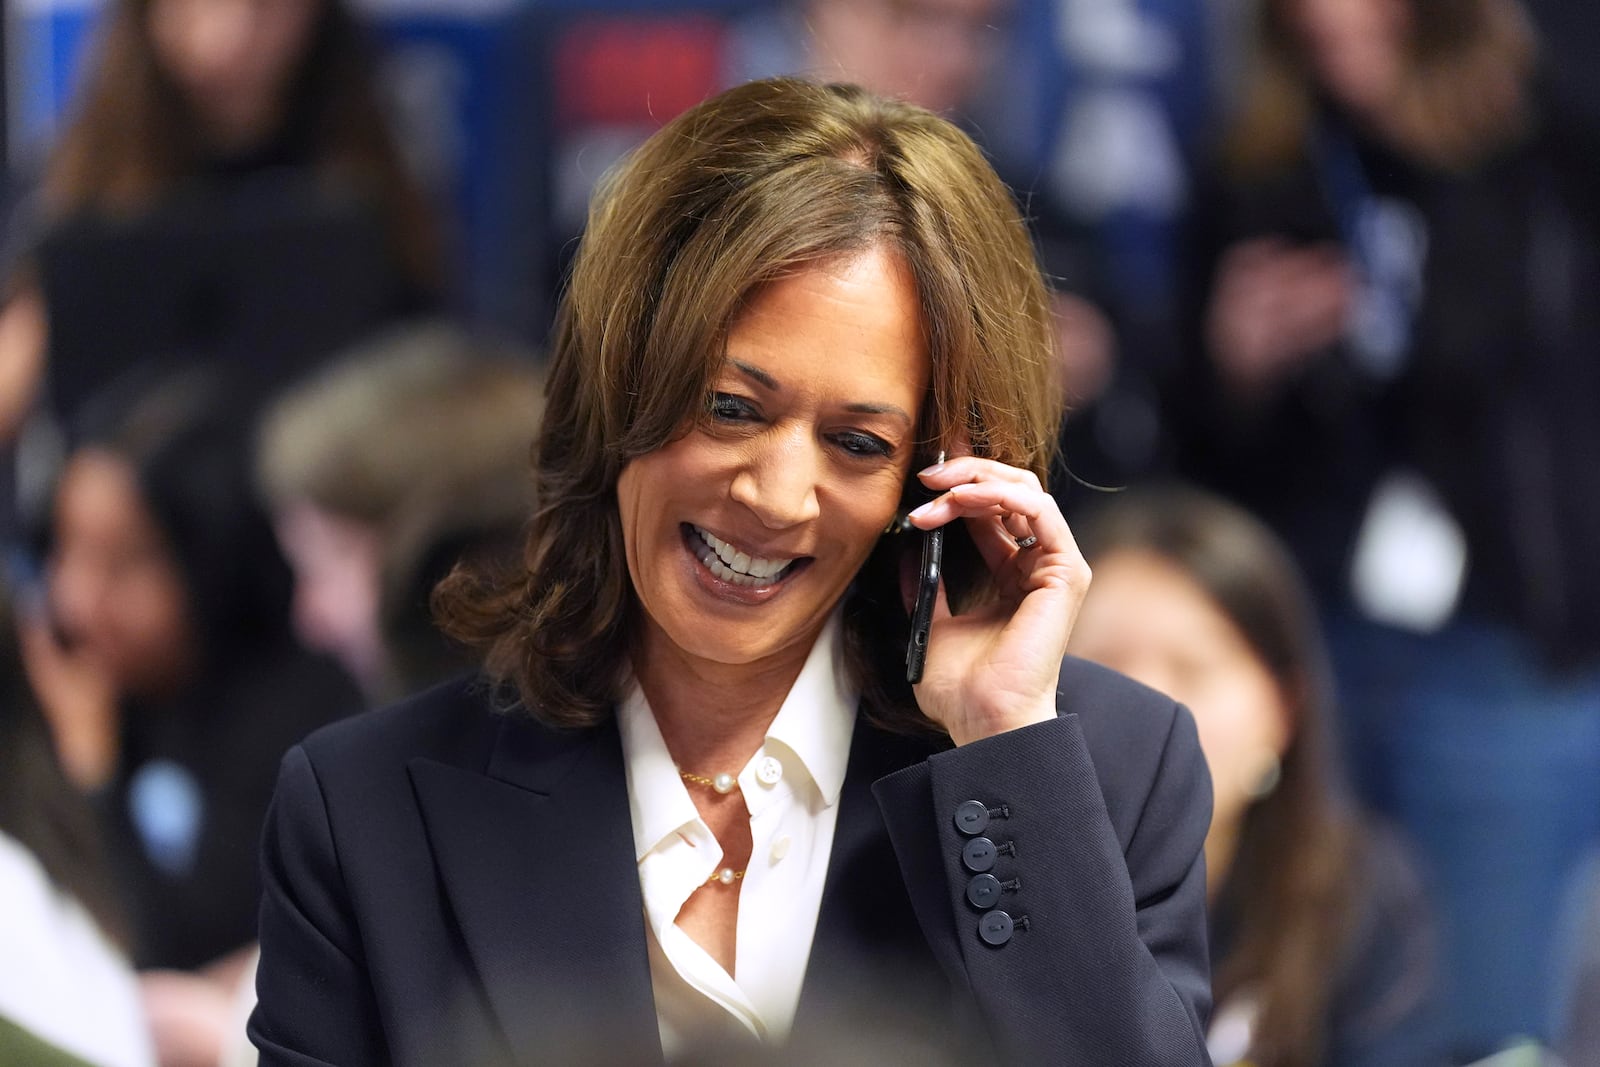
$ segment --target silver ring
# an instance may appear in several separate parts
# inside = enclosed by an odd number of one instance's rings
[[[1039,540],[1038,535],[1031,535],[1025,538],[1016,540],[1016,547],[1020,550],[1025,550],[1033,548],[1038,544]]]

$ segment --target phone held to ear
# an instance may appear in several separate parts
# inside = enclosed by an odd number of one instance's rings
[[[944,538],[944,527],[923,531],[922,559],[918,572],[918,586],[906,656],[907,681],[914,685],[920,683],[924,670],[931,624],[941,573]],[[936,462],[943,463],[946,454],[941,451]]]

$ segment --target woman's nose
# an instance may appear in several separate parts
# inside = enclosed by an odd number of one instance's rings
[[[808,434],[793,433],[767,439],[755,444],[733,479],[730,491],[732,499],[750,509],[765,527],[776,530],[790,527],[818,518],[820,509],[816,491],[822,458]]]

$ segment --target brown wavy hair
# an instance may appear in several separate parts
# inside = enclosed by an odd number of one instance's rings
[[[451,635],[483,650],[491,677],[513,683],[527,712],[555,726],[590,726],[610,716],[637,630],[637,600],[627,571],[615,487],[625,465],[686,433],[704,415],[730,326],[759,286],[788,273],[885,243],[905,258],[916,284],[933,372],[916,435],[922,457],[969,439],[974,452],[1045,475],[1053,458],[1062,402],[1051,384],[1052,336],[1043,280],[1025,227],[1008,192],[972,141],[947,121],[912,105],[879,99],[855,87],[774,78],[731,89],[678,116],[638,149],[607,181],[594,201],[551,342],[545,413],[534,461],[537,504],[521,572],[501,579],[459,569],[435,592],[436,613]],[[891,728],[929,728],[902,676],[907,622],[898,584],[904,539],[885,537],[864,565],[845,601],[846,647],[869,715]],[[988,577],[969,539],[957,530],[947,543],[946,578],[956,608],[986,594]]]
[[[103,14],[70,120],[47,163],[42,190],[45,209],[54,217],[89,209],[122,214],[139,211],[205,167],[212,151],[182,90],[163,68],[147,29],[154,0],[119,0]],[[318,0],[319,9],[296,67],[287,81],[283,128],[305,129],[315,164],[323,174],[376,203],[393,252],[411,282],[423,291],[439,290],[443,280],[440,234],[429,201],[406,169],[377,99],[364,34],[341,0]]]
[[[1402,85],[1386,116],[1385,128],[1394,147],[1421,163],[1448,171],[1466,171],[1521,139],[1529,130],[1529,85],[1538,51],[1532,23],[1517,0],[1405,0],[1409,25],[1404,47]],[[1224,157],[1245,173],[1271,169],[1303,151],[1314,112],[1315,80],[1294,29],[1289,8],[1297,0],[1264,0],[1256,23],[1254,48],[1238,120],[1225,139]]]
[[[1310,594],[1282,543],[1261,523],[1238,507],[1206,492],[1182,486],[1162,486],[1129,491],[1081,526],[1080,540],[1091,564],[1116,550],[1148,552],[1172,564],[1191,579],[1234,626],[1273,679],[1289,713],[1292,729],[1275,788],[1246,811],[1224,888],[1214,908],[1238,921],[1229,953],[1212,961],[1215,1003],[1246,990],[1258,997],[1259,1012],[1248,1060],[1259,1067],[1314,1067],[1323,1062],[1335,989],[1351,932],[1359,920],[1360,896],[1367,869],[1365,830],[1347,793],[1333,750],[1331,680]],[[1378,1011],[1400,1015],[1426,992],[1426,960],[1386,992]]]

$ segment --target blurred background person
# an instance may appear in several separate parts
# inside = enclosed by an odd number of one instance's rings
[[[8,584],[0,578],[0,899],[6,902],[0,913],[0,1062],[41,1067],[87,1063],[103,1067],[148,1067],[155,1062],[135,977],[123,950],[124,916],[106,872],[102,844],[89,803],[67,778],[57,759],[51,733],[27,677],[29,660],[49,652],[23,653],[51,642],[42,618],[20,618]]]
[[[459,559],[486,568],[519,560],[523,528],[533,506],[527,454],[542,412],[542,380],[530,355],[485,347],[449,326],[408,329],[370,342],[282,398],[267,415],[262,434],[258,469],[281,545],[295,573],[294,620],[303,643],[337,657],[375,704],[391,701],[471,667],[470,656],[435,629],[429,608],[430,591]]]
[[[1452,1036],[1459,1056],[1481,1055],[1516,1033],[1547,1038],[1552,929],[1559,888],[1600,830],[1600,496],[1600,364],[1593,357],[1600,335],[1600,137],[1540,81],[1532,29],[1514,0],[1271,0],[1260,5],[1253,60],[1238,113],[1194,206],[1194,351],[1168,396],[1179,470],[1247,506],[1289,542],[1327,614],[1352,772],[1363,798],[1410,829],[1438,894]]]
[[[1215,1008],[1207,1044],[1216,1064],[1261,1067],[1419,1067],[1446,1062],[1433,1015],[1432,928],[1423,889],[1401,840],[1359,815],[1345,794],[1331,749],[1329,686],[1312,603],[1287,553],[1268,530],[1244,512],[1206,493],[1168,488],[1132,491],[1096,514],[1078,533],[1096,577],[1071,639],[1070,651],[1128,674],[1185,703],[1194,714],[1213,781],[1215,814],[1205,843]]]
[[[9,236],[12,252],[0,322],[0,441],[10,439],[43,385],[48,405],[64,415],[124,365],[175,351],[252,363],[267,378],[303,365],[388,318],[430,305],[444,283],[433,211],[403,167],[374,95],[361,36],[341,0],[115,0],[103,16],[71,118],[49,158],[36,196]]]
[[[245,949],[254,941],[259,887],[254,850],[281,753],[310,730],[360,706],[358,691],[334,663],[301,650],[290,633],[291,577],[254,495],[245,429],[208,377],[128,381],[90,408],[57,486],[45,555],[48,602],[55,638],[30,646],[30,669],[71,779],[94,798],[112,857],[114,886],[130,918],[132,948],[162,1063],[213,1063]]]

